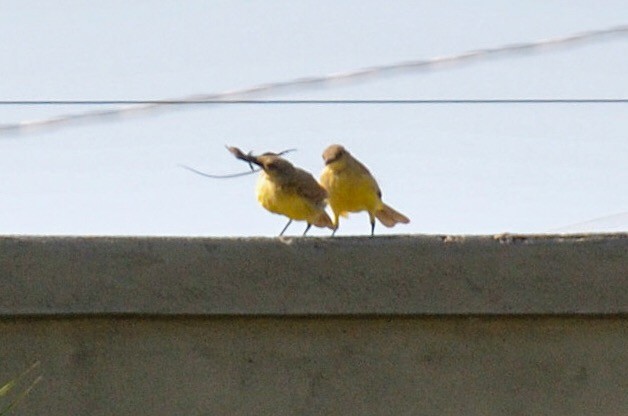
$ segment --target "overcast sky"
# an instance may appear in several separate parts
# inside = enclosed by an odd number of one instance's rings
[[[256,236],[276,236],[287,220],[264,210],[255,200],[255,176],[213,181],[177,167],[182,163],[213,174],[238,173],[248,168],[224,150],[225,143],[256,152],[298,148],[288,159],[318,176],[323,166],[321,153],[328,144],[341,143],[370,168],[378,180],[386,202],[412,219],[410,224],[387,229],[379,225],[376,234],[438,233],[443,234],[574,231],[628,231],[628,104],[549,104],[277,105],[197,106],[140,118],[70,127],[36,134],[0,137],[0,234]],[[527,42],[628,23],[626,1],[392,1],[159,1],[8,0],[0,2],[0,100],[129,100],[158,99],[231,90],[264,83],[452,54],[517,42]],[[628,35],[546,53],[494,59],[438,71],[377,78],[367,82],[265,96],[271,99],[515,99],[628,98]],[[91,110],[98,106],[48,106],[0,105],[0,124]],[[366,213],[345,218],[337,235],[369,234],[370,228]],[[301,234],[304,224],[293,225],[286,234]],[[328,230],[312,230],[311,235],[329,235]]]

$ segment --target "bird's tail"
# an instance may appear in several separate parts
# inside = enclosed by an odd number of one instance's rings
[[[393,208],[385,204],[383,204],[382,208],[375,213],[376,218],[386,227],[392,227],[398,223],[409,223],[410,221],[407,217],[393,209]]]
[[[312,223],[313,225],[317,226],[317,227],[334,229],[335,228],[331,219],[328,214],[324,211],[322,211],[315,219]]]

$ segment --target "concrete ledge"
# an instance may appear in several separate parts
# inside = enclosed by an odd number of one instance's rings
[[[211,238],[0,237],[0,316],[53,315],[261,315],[265,316],[338,315],[376,316],[381,315],[423,315],[628,314],[628,234],[573,236],[494,236],[476,237],[406,236],[366,238],[215,239]]]
[[[154,319],[89,317],[80,319],[20,318],[0,321],[0,376],[18,374],[35,359],[40,359],[44,379],[20,405],[14,414],[26,416],[109,415],[157,416],[186,415],[246,415],[441,416],[445,415],[484,416],[527,415],[575,416],[625,416],[628,412],[628,326],[626,320],[615,318],[549,318],[511,317],[467,318],[463,317],[350,319],[344,318],[192,318]]]
[[[532,415],[579,416],[628,414],[628,234],[613,235],[460,237],[412,236],[366,238],[295,238],[279,239],[0,237],[0,386],[38,359],[43,380],[17,408],[20,415],[153,415],[420,415]]]

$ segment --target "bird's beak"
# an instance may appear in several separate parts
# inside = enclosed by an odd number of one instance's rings
[[[263,164],[254,156],[249,153],[248,155],[247,153],[247,158],[243,160],[245,160],[249,162],[249,164],[254,164],[262,168],[263,168]]]
[[[323,157],[325,166],[326,165],[330,165],[328,164],[335,162],[339,157],[338,155],[334,155],[332,156]]]
[[[243,160],[249,163],[249,165],[254,164],[263,168],[263,165],[258,161],[257,157],[254,156],[250,153],[246,154],[242,152],[239,148],[226,146],[227,150],[231,153],[238,159]]]

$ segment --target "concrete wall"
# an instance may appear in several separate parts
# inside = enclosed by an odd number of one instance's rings
[[[322,415],[628,415],[628,234],[561,237],[465,237],[415,236],[364,238],[242,239],[108,238],[0,238],[0,385],[38,358],[44,379],[18,408],[16,415]]]

